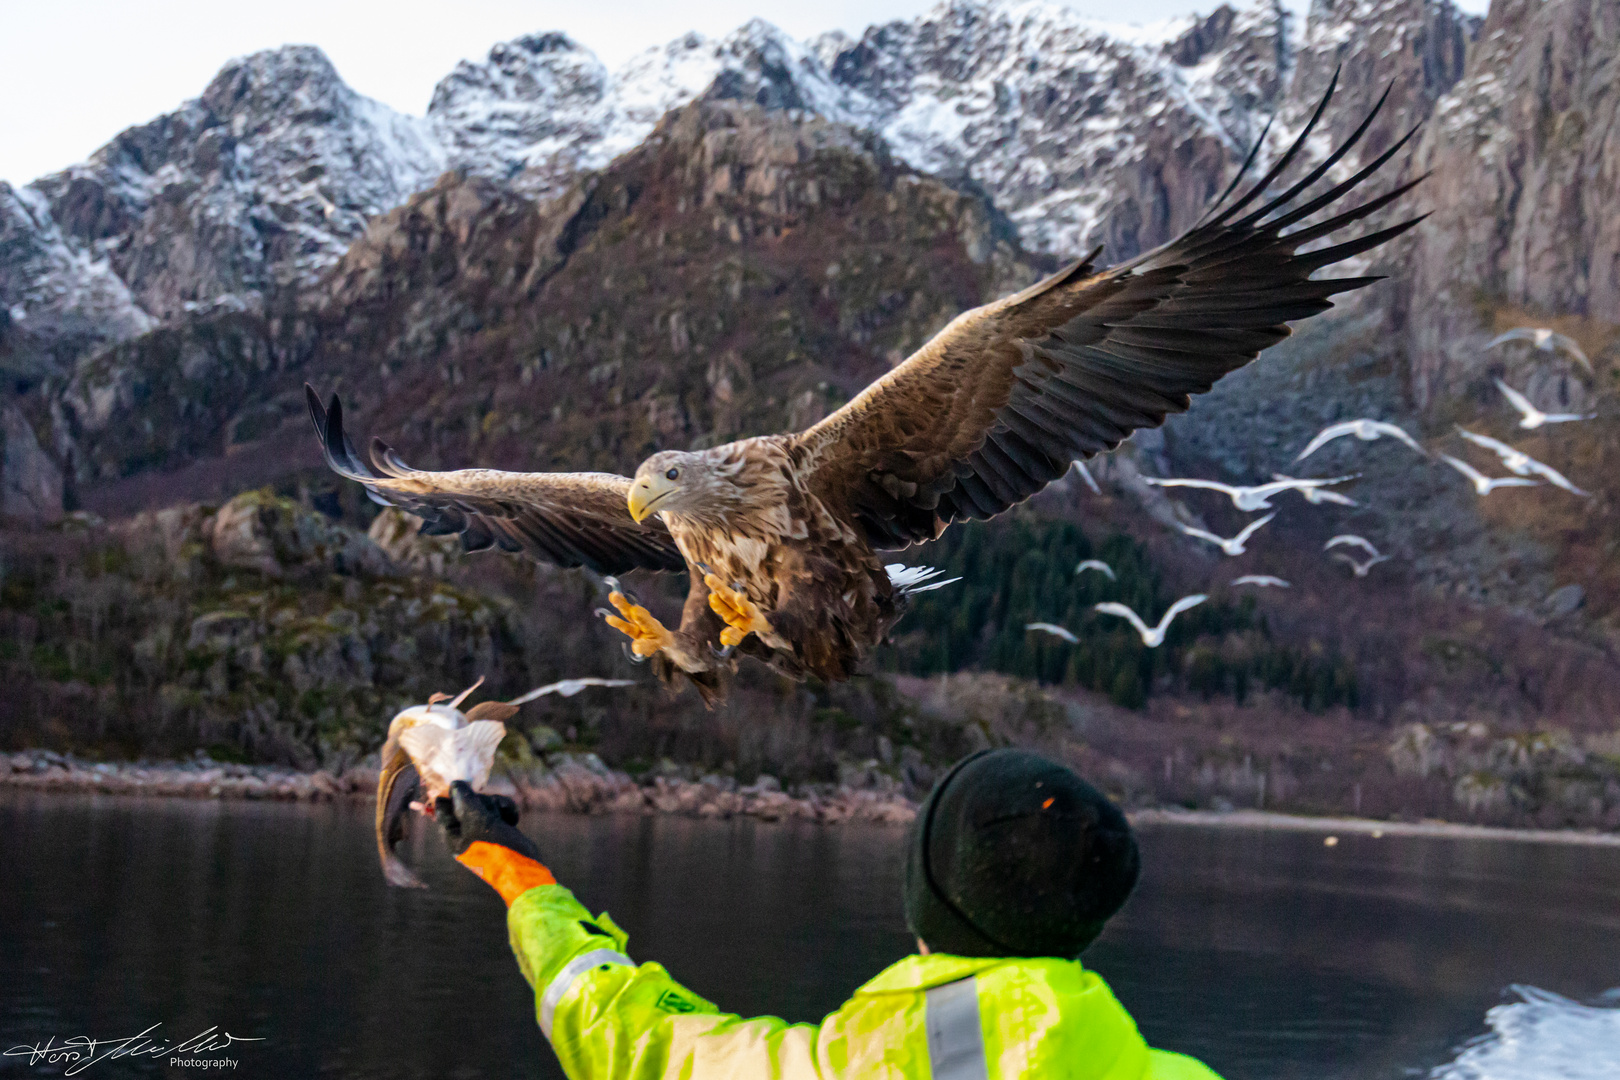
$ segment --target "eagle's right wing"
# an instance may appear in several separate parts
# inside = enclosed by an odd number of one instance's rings
[[[1291,333],[1288,324],[1332,307],[1329,297],[1369,285],[1375,276],[1315,278],[1316,271],[1378,246],[1417,224],[1418,217],[1323,248],[1313,243],[1390,205],[1414,185],[1416,179],[1347,209],[1339,202],[1380,169],[1416,132],[1395,141],[1351,176],[1313,197],[1307,193],[1366,133],[1378,106],[1347,139],[1287,190],[1271,195],[1283,172],[1305,147],[1333,92],[1331,85],[1312,118],[1271,170],[1239,197],[1219,200],[1204,220],[1177,239],[1118,266],[1098,271],[1090,255],[1019,293],[961,314],[923,347],[818,424],[794,438],[810,491],[842,519],[860,523],[874,547],[891,548],[933,539],[954,520],[992,518],[1069,472],[1073,461],[1116,447],[1136,429],[1157,426],[1223,377]]]
[[[480,469],[433,472],[410,469],[380,439],[372,442],[372,463],[382,475],[375,474],[359,458],[342,427],[342,406],[335,394],[324,409],[314,389],[306,384],[307,401],[329,465],[338,474],[363,484],[374,502],[399,507],[424,519],[423,532],[430,535],[459,534],[465,550],[472,551],[496,547],[564,567],[584,566],[601,573],[616,574],[639,568],[660,571],[682,571],[686,564],[668,531],[656,517],[637,525],[626,507],[630,479],[609,473],[519,473]]]

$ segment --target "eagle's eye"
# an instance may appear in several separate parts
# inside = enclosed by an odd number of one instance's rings
[[[665,474],[667,479],[672,481],[678,479],[680,469],[671,467]]]

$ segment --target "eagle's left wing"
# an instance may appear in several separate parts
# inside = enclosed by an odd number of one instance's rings
[[[685,561],[663,523],[656,518],[637,524],[626,506],[630,479],[608,473],[522,473],[477,469],[436,472],[411,469],[378,439],[372,445],[374,472],[361,461],[343,428],[342,404],[334,394],[328,407],[323,407],[314,389],[306,385],[306,397],[330,467],[338,474],[363,484],[374,502],[399,507],[424,519],[423,532],[432,535],[459,534],[465,551],[497,547],[565,567],[584,567],[612,575],[638,568],[660,571],[683,571]]]
[[[1361,138],[1382,104],[1382,99],[1347,141],[1291,188],[1246,213],[1298,154],[1332,96],[1332,86],[1298,139],[1270,171],[1230,205],[1221,207],[1237,180],[1201,223],[1175,240],[1128,263],[1096,273],[1090,256],[1015,295],[962,314],[917,352],[822,422],[796,437],[798,456],[813,491],[836,512],[860,523],[875,547],[896,547],[933,538],[955,519],[990,519],[1066,473],[1073,460],[1113,448],[1138,428],[1156,426],[1226,374],[1289,334],[1288,323],[1331,307],[1328,297],[1378,281],[1370,276],[1312,280],[1312,272],[1382,244],[1413,226],[1418,218],[1332,246],[1301,252],[1301,248],[1383,208],[1417,183],[1413,181],[1318,223],[1283,231],[1331,205],[1371,175],[1411,138],[1411,132],[1347,180],[1310,199],[1298,198]]]

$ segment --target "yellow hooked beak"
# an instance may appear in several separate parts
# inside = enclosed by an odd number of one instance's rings
[[[639,478],[633,482],[628,495],[628,510],[634,521],[641,524],[654,510],[657,505],[677,490],[677,484],[661,475]]]

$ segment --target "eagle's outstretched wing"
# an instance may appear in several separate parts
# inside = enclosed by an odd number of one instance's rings
[[[1222,377],[1290,333],[1287,323],[1332,307],[1328,296],[1369,285],[1374,276],[1311,280],[1312,272],[1384,243],[1415,225],[1419,217],[1342,243],[1303,252],[1299,249],[1387,206],[1419,181],[1411,181],[1318,223],[1283,232],[1331,205],[1379,169],[1412,137],[1414,129],[1349,178],[1314,197],[1301,198],[1363,135],[1383,104],[1381,100],[1346,142],[1285,191],[1249,210],[1301,151],[1333,93],[1332,85],[1298,139],[1265,176],[1226,206],[1244,171],[1200,223],[1174,241],[1119,266],[1094,273],[1094,253],[1015,295],[962,314],[916,353],[825,420],[795,438],[812,490],[836,511],[861,524],[875,547],[895,547],[933,538],[955,519],[990,519],[1066,473],[1074,459],[1113,448],[1138,428],[1156,426]]]
[[[380,439],[372,442],[372,463],[381,475],[374,473],[358,457],[342,426],[342,404],[335,395],[324,409],[315,390],[306,384],[307,401],[330,467],[340,475],[364,484],[374,502],[400,507],[424,519],[423,532],[432,535],[460,534],[463,547],[470,552],[495,547],[566,567],[584,566],[610,575],[638,568],[665,571],[684,570],[685,562],[669,533],[657,518],[637,525],[626,508],[630,479],[607,473],[520,473],[478,469],[432,472],[410,469]]]

